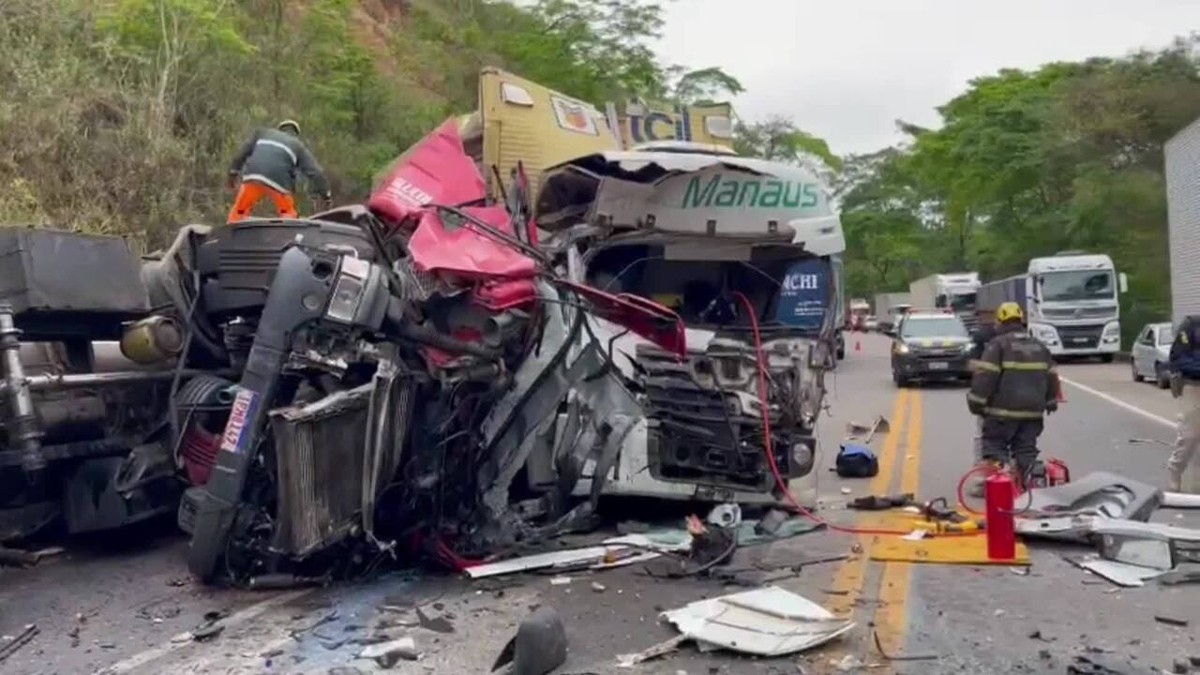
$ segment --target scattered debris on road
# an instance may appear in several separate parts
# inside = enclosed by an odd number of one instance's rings
[[[1067,667],[1067,673],[1073,675],[1148,675],[1161,672],[1147,666],[1141,666],[1128,660],[1118,659],[1101,654],[1089,653],[1074,656],[1071,663]]]
[[[855,498],[847,504],[847,508],[857,510],[877,511],[886,510],[908,506],[914,504],[914,496],[911,492],[906,494],[886,496],[873,495]]]
[[[512,667],[509,675],[545,675],[562,665],[567,659],[568,640],[562,620],[557,611],[550,607],[540,607],[520,623],[516,635],[505,646],[493,665],[492,672],[510,663]]]
[[[1146,581],[1151,580],[1164,574],[1161,570],[1103,559],[1098,554],[1080,557],[1063,556],[1067,561],[1080,568],[1105,579],[1119,586],[1132,588],[1144,586]]]
[[[417,617],[419,626],[424,629],[438,633],[447,634],[455,632],[455,628],[452,622],[445,616],[429,617],[418,607],[414,608]]]
[[[1149,522],[1155,511],[1164,505],[1164,493],[1152,486],[1111,473],[1097,472],[1085,476],[1078,481],[1057,487],[1031,490],[1029,505],[1024,516],[1016,520],[1016,532],[1023,537],[1054,540],[1095,546],[1096,554],[1082,558],[1065,557],[1071,564],[1123,587],[1141,587],[1147,581],[1164,575],[1186,561],[1200,561],[1200,530]],[[1183,573],[1166,582],[1187,577]]]
[[[701,650],[717,648],[761,656],[780,656],[804,651],[838,638],[854,627],[853,622],[837,618],[827,610],[804,597],[774,586],[693,602],[679,609],[664,612],[662,616],[685,636],[697,643]]]
[[[27,624],[20,633],[14,636],[2,645],[0,645],[0,663],[7,659],[31,641],[40,631],[36,624]]]
[[[880,637],[878,631],[872,631],[873,639],[876,650],[888,661],[923,661],[936,660],[940,657],[936,654],[889,654],[884,648]]]
[[[1200,583],[1200,569],[1179,569],[1165,573],[1158,578],[1159,584],[1170,586],[1188,584]]]
[[[864,445],[869,445],[874,437],[878,433],[890,433],[890,423],[884,416],[878,415],[870,424],[864,424],[853,421],[847,423],[846,432],[847,436],[846,440],[856,440],[861,438]]]
[[[359,653],[358,658],[375,661],[382,668],[389,669],[396,665],[400,660],[414,661],[419,660],[421,655],[417,648],[414,638],[409,635],[396,640],[367,646]]]
[[[0,545],[0,566],[23,567],[30,567],[38,564],[45,558],[61,554],[65,549],[60,546],[49,547],[33,551],[29,551]]]
[[[625,668],[630,668],[644,662],[664,656],[676,650],[684,643],[691,639],[689,635],[679,635],[670,639],[652,646],[640,652],[631,654],[621,654],[617,656],[618,666]]]
[[[327,577],[307,577],[290,574],[265,574],[250,578],[247,586],[253,590],[282,590],[327,585],[331,580]]]
[[[1190,623],[1186,620],[1164,615],[1155,615],[1154,619],[1156,622],[1177,627],[1187,627]]]

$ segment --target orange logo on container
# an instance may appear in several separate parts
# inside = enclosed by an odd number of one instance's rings
[[[552,101],[559,126],[567,130],[595,136],[598,132],[596,128],[594,119],[583,105],[553,96]]]

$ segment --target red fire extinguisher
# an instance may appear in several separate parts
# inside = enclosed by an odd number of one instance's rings
[[[1015,484],[1008,471],[999,471],[994,473],[985,480],[986,530],[988,557],[992,560],[1013,560],[1016,556],[1015,522],[1014,515],[1014,500]]]

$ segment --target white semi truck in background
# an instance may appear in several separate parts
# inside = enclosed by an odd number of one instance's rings
[[[890,293],[883,293],[875,295],[875,311],[879,328],[882,332],[889,333],[894,329],[903,313],[912,307],[911,294],[906,292],[894,292]]]
[[[1103,254],[1087,254],[1077,251],[1065,251],[1052,256],[1030,259],[1026,273],[981,285],[977,293],[977,307],[981,321],[990,321],[997,307],[1006,300],[1016,302],[1025,312],[1030,332],[1045,344],[1055,357],[1098,357],[1105,362],[1111,362],[1121,347],[1118,294],[1127,291],[1127,281],[1124,273],[1118,274],[1110,257]]]
[[[976,296],[980,283],[978,272],[963,272],[949,274],[934,274],[912,282],[910,286],[911,301],[917,309],[949,309],[959,316],[969,330],[976,324]]]

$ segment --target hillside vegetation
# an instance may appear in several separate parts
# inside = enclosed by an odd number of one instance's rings
[[[659,5],[631,0],[543,0],[523,9],[505,2],[473,0],[0,0],[0,223],[30,223],[125,234],[157,244],[183,223],[222,219],[232,198],[224,183],[230,155],[255,126],[294,117],[330,175],[339,201],[362,199],[376,171],[448,115],[475,109],[478,69],[494,64],[590,101],[623,94],[663,97],[676,84],[697,96],[740,85],[717,70],[681,80],[679,71],[657,63],[648,44],[662,25]]]

